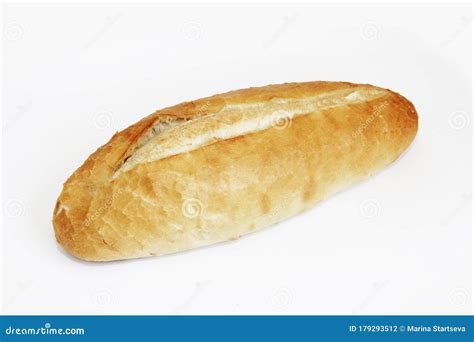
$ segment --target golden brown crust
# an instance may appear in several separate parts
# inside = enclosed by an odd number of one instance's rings
[[[375,172],[394,161],[407,147],[417,134],[418,116],[412,104],[400,95],[377,87],[338,82],[310,82],[277,85],[239,90],[173,106],[156,112],[112,137],[110,141],[95,152],[66,182],[54,211],[53,222],[58,242],[70,253],[85,260],[104,261],[167,254],[231,239],[278,222],[309,208],[322,199]],[[269,118],[279,107],[292,116],[282,125],[263,125],[255,120]],[[158,134],[149,133],[160,122],[176,122],[176,126]],[[187,138],[193,146],[182,145]],[[240,112],[250,114],[243,117],[235,114]],[[204,139],[214,134],[212,141]]]

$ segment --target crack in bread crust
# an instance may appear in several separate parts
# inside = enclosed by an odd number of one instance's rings
[[[239,104],[227,104],[217,112],[202,116],[186,121],[179,122],[175,121],[165,129],[159,129],[157,134],[153,134],[146,142],[137,148],[133,152],[115,173],[113,178],[117,177],[123,172],[127,172],[138,164],[155,161],[175,155],[188,152],[222,140],[230,139],[247,134],[255,133],[275,126],[284,125],[300,115],[305,115],[332,108],[371,100],[384,95],[388,92],[382,89],[362,86],[355,89],[348,89],[338,90],[303,99],[289,100],[283,98],[270,100],[270,103],[266,102],[247,103],[243,105]]]

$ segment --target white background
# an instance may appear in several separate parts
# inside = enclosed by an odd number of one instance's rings
[[[471,10],[469,5],[303,4],[184,5],[180,4],[77,4],[10,4],[3,7],[3,201],[2,286],[3,312],[10,314],[411,314],[469,314],[471,310],[471,159]],[[286,82],[313,80],[340,80],[373,84],[398,91],[414,103],[420,115],[420,129],[415,142],[399,161],[376,176],[337,195],[304,214],[240,240],[169,256],[103,264],[81,262],[65,254],[55,242],[51,221],[54,204],[64,181],[89,155],[115,133],[155,110],[184,101],[239,88]]]

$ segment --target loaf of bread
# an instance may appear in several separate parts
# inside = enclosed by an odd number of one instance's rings
[[[115,135],[87,159],[65,183],[54,210],[53,223],[57,240],[68,252],[79,258],[92,261],[106,261],[169,254],[233,239],[279,222],[310,208],[323,199],[376,172],[396,160],[415,138],[418,125],[418,116],[413,105],[399,94],[379,87],[341,82],[309,82],[276,85],[238,90],[184,103],[157,111]]]

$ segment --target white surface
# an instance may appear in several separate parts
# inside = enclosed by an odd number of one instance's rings
[[[288,4],[268,5],[161,5],[157,4],[15,5],[4,5],[3,69],[3,312],[11,314],[221,314],[466,314],[471,312],[471,82],[471,14],[469,5]],[[53,208],[63,182],[96,148],[107,141],[114,132],[124,128],[158,108],[228,90],[274,83],[309,80],[341,80],[373,84],[393,89],[413,101],[420,115],[420,129],[414,144],[400,160],[380,174],[332,198],[307,213],[237,241],[170,256],[104,264],[84,263],[67,256],[56,244],[51,223]]]

